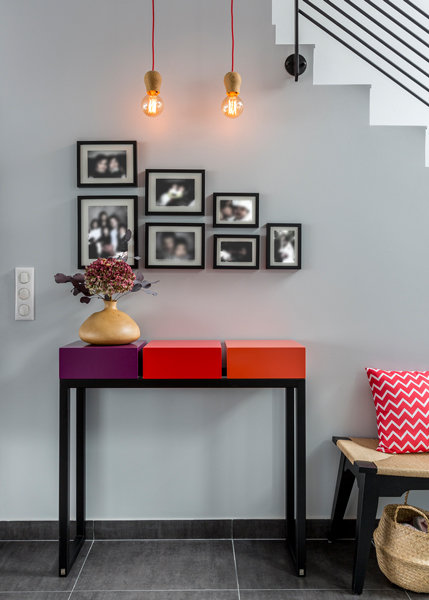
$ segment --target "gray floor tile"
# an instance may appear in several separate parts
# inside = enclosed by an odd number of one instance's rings
[[[351,598],[358,598],[364,600],[408,600],[405,592],[401,590],[392,590],[364,591],[361,596],[354,596],[351,591],[325,590],[278,590],[262,591],[240,591],[241,600],[351,600]]]
[[[116,590],[120,591],[135,590],[182,590],[215,589],[236,590],[236,579],[231,541],[160,541],[133,541],[125,542],[117,541],[95,542],[77,583],[76,590],[91,591]]]
[[[280,541],[251,541],[238,540],[234,542],[235,548],[240,589],[349,589],[351,585],[354,547],[352,542],[337,542],[331,545],[326,541],[310,541],[307,545],[307,575],[304,579],[295,576],[291,558],[284,542]],[[365,584],[366,589],[388,589],[393,587],[379,570],[375,557],[375,553],[372,548]]]
[[[91,543],[86,543],[67,578],[58,578],[58,542],[0,542],[0,591],[10,592],[63,591],[72,589]],[[17,600],[17,595],[13,596]]]
[[[136,591],[130,592],[73,592],[71,600],[238,600],[238,591],[203,591],[152,591],[140,592]]]

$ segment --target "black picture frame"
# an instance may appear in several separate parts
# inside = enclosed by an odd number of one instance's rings
[[[234,227],[255,229],[259,227],[259,193],[213,193],[213,228],[230,228]],[[232,207],[236,201],[236,203],[245,202],[251,202],[253,206],[253,218],[248,222],[220,220],[220,203],[225,200],[231,200]]]
[[[145,176],[145,215],[170,216],[203,216],[205,213],[205,169],[146,169]],[[180,196],[176,200],[173,198],[169,201],[178,203],[171,205],[158,205],[158,192],[156,189],[158,180],[162,186],[162,181],[180,182],[180,180],[191,180],[194,179],[194,196],[195,206],[180,205]],[[185,174],[191,175],[191,177],[185,178]],[[176,186],[181,187],[179,183],[175,183]],[[199,182],[199,188],[196,187]],[[166,177],[169,173],[170,177]],[[164,194],[168,194],[167,190]]]
[[[302,227],[301,224],[295,223],[267,223],[266,228],[266,269],[277,269],[296,270],[301,269],[302,241],[301,231]],[[275,244],[276,246],[275,236],[276,232],[283,231],[293,233],[295,237],[293,245],[294,247],[295,259],[293,263],[283,262],[276,260],[276,252]]]
[[[196,269],[201,270],[205,268],[205,223],[181,223],[155,222],[153,223],[146,223],[145,228],[145,269]],[[177,241],[183,248],[183,242],[184,234],[193,232],[191,230],[199,232],[194,241],[194,258],[185,263],[185,259],[180,259],[173,257],[165,259],[156,257],[158,249],[157,243],[157,239],[153,240],[153,233],[168,233],[173,234],[173,236],[182,234]]]
[[[132,140],[130,141],[77,141],[77,187],[82,188],[91,188],[95,187],[100,188],[137,187],[138,183],[137,160],[137,142]],[[125,166],[121,164],[117,165],[122,171],[125,170],[125,176],[117,175],[110,177],[104,175],[97,177],[91,175],[90,160],[89,152],[98,152],[108,157],[114,158],[116,153],[116,159],[121,152],[121,162],[125,162]]]
[[[218,234],[213,236],[213,269],[234,269],[259,270],[259,259],[260,237],[259,235],[252,235],[240,234],[236,235],[232,234]],[[222,261],[220,255],[222,250],[221,245],[222,241],[225,241],[227,246],[231,246],[231,243],[238,242],[245,242],[246,240],[254,242],[252,245],[252,264],[245,264],[250,262],[248,261],[243,261],[229,260]],[[225,248],[224,252],[228,252]]]
[[[128,222],[122,224],[132,231],[132,236],[126,247],[132,248],[127,263],[135,270],[138,266],[138,197],[135,195],[93,195],[89,196],[78,196],[77,201],[77,208],[78,268],[83,269],[89,264],[101,256],[91,256],[91,248],[88,240],[89,228],[91,224],[91,219],[89,211],[90,208],[99,209],[100,212],[107,212],[110,207],[115,207],[127,208],[127,221]],[[128,213],[130,207],[132,215]]]

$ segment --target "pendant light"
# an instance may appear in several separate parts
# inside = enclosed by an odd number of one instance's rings
[[[146,72],[144,78],[147,94],[143,99],[141,103],[141,109],[148,117],[155,117],[161,114],[164,108],[164,103],[159,94],[162,81],[162,77],[158,71],[154,70],[155,62],[154,57],[155,51],[154,39],[155,17],[155,13],[154,0],[152,0],[152,70]]]
[[[224,115],[229,118],[236,118],[241,114],[244,108],[243,102],[239,96],[241,84],[241,77],[239,73],[234,71],[234,53],[235,49],[234,28],[234,9],[233,0],[231,0],[231,27],[232,49],[231,71],[227,73],[224,78],[224,83],[227,95],[225,99],[222,101],[221,108]]]

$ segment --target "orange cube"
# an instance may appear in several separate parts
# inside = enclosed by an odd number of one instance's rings
[[[286,340],[226,340],[227,378],[244,379],[298,379],[305,378],[305,356],[306,350],[304,346],[294,341]]]

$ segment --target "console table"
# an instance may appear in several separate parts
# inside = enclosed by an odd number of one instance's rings
[[[286,461],[286,542],[291,553],[298,576],[306,576],[306,437],[305,418],[305,377],[276,378],[271,376],[259,378],[240,378],[240,370],[234,375],[228,377],[226,368],[222,370],[219,377],[208,379],[189,378],[161,379],[151,379],[142,377],[140,368],[136,377],[113,378],[84,378],[80,379],[64,377],[67,372],[60,366],[59,405],[59,575],[63,577],[67,576],[85,541],[85,483],[86,393],[88,389],[98,388],[123,389],[148,389],[163,388],[167,389],[190,388],[196,389],[281,388],[285,390],[286,418]],[[76,389],[76,536],[70,540],[70,481],[71,389]]]

